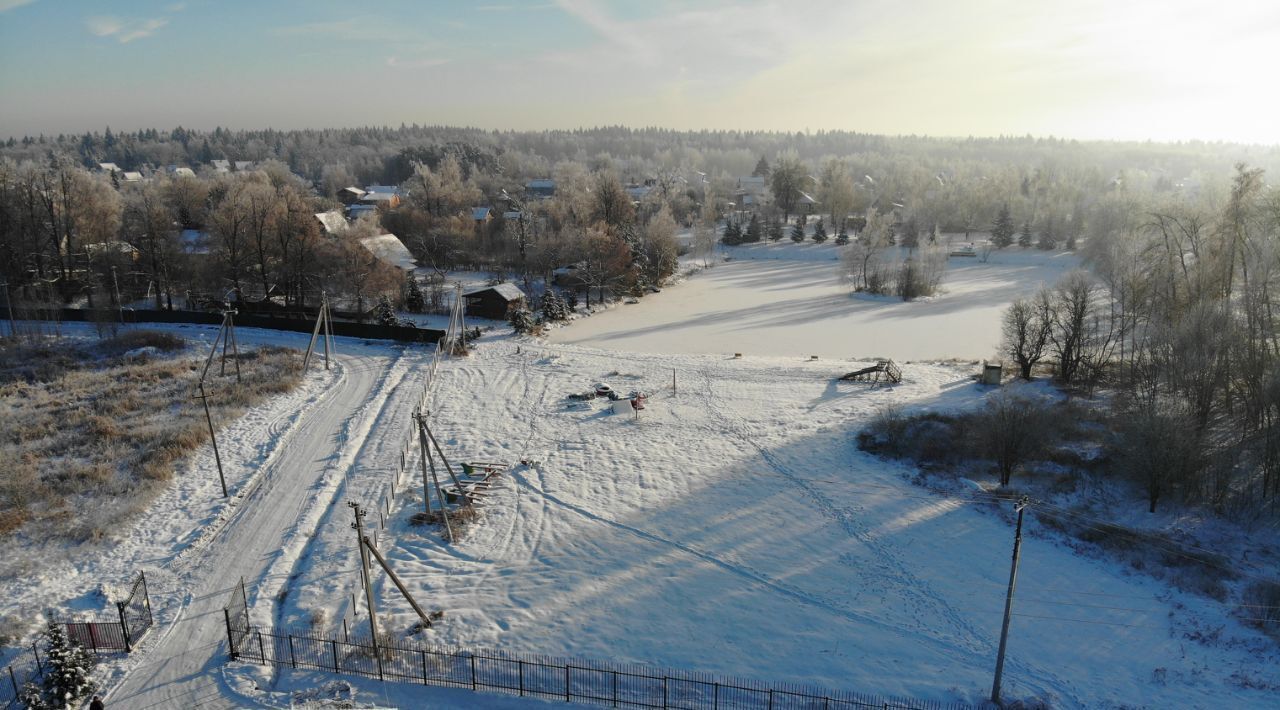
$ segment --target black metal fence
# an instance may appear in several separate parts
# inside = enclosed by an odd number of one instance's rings
[[[257,630],[231,621],[236,612],[227,607],[228,633],[232,658],[255,663],[429,685],[446,686],[617,707],[698,710],[851,710],[867,708],[903,710],[939,710],[969,706],[887,698],[853,692],[824,690],[794,684],[768,685],[760,682],[642,666],[536,656],[520,656],[497,652],[473,652],[379,642],[376,646],[368,638],[344,640]],[[238,599],[233,591],[233,604],[243,600],[242,587]]]
[[[38,642],[33,642],[30,647],[22,650],[3,671],[3,675],[0,679],[0,710],[14,710],[24,707],[19,699],[23,687],[29,682],[36,682],[42,677],[44,670],[44,659],[38,646]]]
[[[68,636],[71,640],[96,653],[122,651],[129,652],[153,624],[153,620],[144,572],[140,572],[131,583],[129,595],[125,600],[116,604],[116,618],[102,621],[68,622],[64,624]]]
[[[199,311],[167,310],[97,309],[78,309],[64,308],[57,312],[61,320],[67,322],[126,323],[182,323],[212,325],[221,325],[222,314]],[[381,325],[334,320],[331,324],[332,334],[339,336],[421,343],[435,343],[444,335],[444,331],[435,329]],[[307,319],[272,313],[250,314],[242,313],[234,317],[236,326],[300,332],[310,334],[316,325],[314,319]]]

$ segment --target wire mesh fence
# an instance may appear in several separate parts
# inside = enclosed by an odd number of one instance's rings
[[[16,710],[23,707],[20,698],[22,689],[28,682],[38,682],[44,671],[44,658],[37,641],[21,651],[5,668],[0,679],[0,710]]]
[[[771,684],[693,672],[659,669],[647,666],[504,653],[463,651],[374,641],[368,637],[343,640],[253,629],[239,635],[229,624],[230,651],[234,659],[261,664],[428,685],[445,686],[616,707],[697,710],[847,710],[874,708],[882,710],[938,710],[969,707],[964,705],[897,699],[846,691],[827,690],[796,684]]]

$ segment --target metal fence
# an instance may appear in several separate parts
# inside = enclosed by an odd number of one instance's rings
[[[30,647],[19,653],[3,671],[3,675],[0,679],[0,710],[14,710],[24,707],[19,699],[23,687],[29,682],[37,682],[43,674],[44,668],[44,661],[37,642],[33,642]]]
[[[77,321],[133,324],[140,323],[180,323],[218,325],[222,323],[222,314],[197,311],[167,310],[98,309],[94,310],[65,308],[57,311],[57,317],[64,322]],[[381,325],[334,320],[331,324],[333,335],[370,339],[380,339],[418,343],[434,343],[445,335],[444,331],[436,329]],[[287,314],[263,313],[236,315],[235,322],[237,326],[310,333],[315,325],[314,320],[292,317]],[[43,315],[31,314],[29,318],[48,318],[48,314]]]
[[[116,618],[102,621],[74,622],[65,622],[64,626],[68,636],[72,641],[96,653],[122,651],[131,652],[133,647],[152,625],[153,621],[144,572],[140,572],[131,583],[129,595],[125,600],[116,604]]]
[[[231,658],[262,664],[440,686],[445,686],[616,707],[699,710],[850,710],[870,708],[901,710],[939,710],[969,706],[887,698],[853,692],[824,690],[793,684],[769,685],[760,682],[642,666],[536,656],[520,656],[497,652],[474,652],[384,643],[373,644],[369,638],[344,640],[245,628],[244,634],[228,622]]]

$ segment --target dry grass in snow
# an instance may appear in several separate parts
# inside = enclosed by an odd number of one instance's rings
[[[0,475],[0,535],[22,534],[79,541],[99,539],[144,509],[172,476],[177,463],[210,437],[199,399],[193,398],[205,354],[187,348],[181,337],[137,329],[106,340],[72,340],[0,341],[0,460],[6,463]],[[232,419],[265,398],[291,390],[300,380],[300,354],[291,349],[263,347],[241,355],[242,384],[237,386],[233,377],[216,378],[216,363],[207,385],[215,427]]]

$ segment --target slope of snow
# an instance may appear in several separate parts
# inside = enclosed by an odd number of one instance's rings
[[[682,353],[742,353],[750,355],[819,355],[825,357],[891,357],[897,359],[983,358],[993,356],[1000,341],[1000,315],[1010,301],[1060,277],[1080,264],[1074,254],[1013,249],[994,253],[987,264],[975,258],[952,258],[940,296],[915,302],[854,294],[839,277],[838,246],[823,244],[757,244],[724,251],[733,261],[720,263],[659,294],[648,295],[637,304],[617,307],[550,332],[549,341],[628,351]]]

